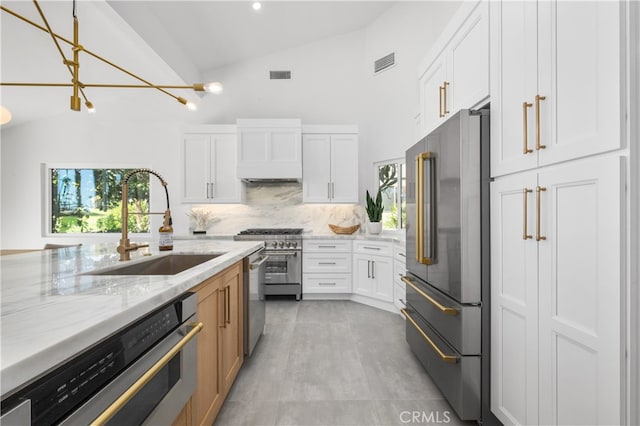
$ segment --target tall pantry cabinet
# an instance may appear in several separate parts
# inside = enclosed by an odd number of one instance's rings
[[[623,138],[626,112],[625,63],[625,2],[490,1],[491,149],[491,214],[492,334],[491,411],[505,424],[618,424],[624,421],[624,294],[623,279],[626,152]]]

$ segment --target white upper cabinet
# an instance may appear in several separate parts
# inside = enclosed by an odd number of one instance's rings
[[[621,63],[623,48],[623,2],[491,1],[491,11],[491,122],[492,142],[491,175],[496,176],[555,163],[620,148],[624,117],[621,113],[623,87]]]
[[[240,179],[290,179],[301,180],[302,173],[301,121],[297,119],[237,119],[238,141],[238,151],[237,174]]]
[[[358,136],[356,132],[339,134],[327,133],[309,133],[305,130],[303,137],[303,203],[358,203]],[[314,131],[320,131],[317,127]]]
[[[488,1],[465,2],[422,63],[419,72],[422,135],[427,134],[450,116],[461,109],[474,107],[489,97],[489,58]]]
[[[241,181],[236,177],[236,144],[237,140],[235,126],[213,125],[190,130],[183,135],[183,164],[182,201],[186,203],[239,203],[243,201],[243,190]]]

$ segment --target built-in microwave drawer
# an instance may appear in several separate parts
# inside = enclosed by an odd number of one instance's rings
[[[462,305],[441,293],[434,290],[417,278],[410,276],[406,276],[402,278],[406,285],[406,304],[417,312],[445,339],[460,353],[467,355],[474,355],[481,354],[481,306]]]
[[[462,356],[440,338],[426,323],[423,318],[409,308],[401,310],[406,318],[406,340],[414,353],[445,397],[458,416],[463,420],[478,420],[481,415],[480,393],[481,389],[481,356]]]

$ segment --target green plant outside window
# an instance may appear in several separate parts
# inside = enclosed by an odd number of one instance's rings
[[[384,210],[382,216],[383,229],[392,230],[397,230],[405,228],[406,216],[406,203],[405,199],[406,177],[406,173],[404,163],[399,161],[377,165],[378,175],[378,186],[381,193]]]

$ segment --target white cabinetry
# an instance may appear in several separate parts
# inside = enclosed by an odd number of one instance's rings
[[[405,308],[406,296],[406,289],[405,284],[401,279],[401,277],[406,275],[406,252],[404,243],[396,243],[393,248],[394,254],[394,270],[393,272],[394,288],[393,300],[394,304],[398,310]]]
[[[354,268],[354,279],[353,292],[356,294],[373,298],[386,302],[393,302],[394,289],[393,270],[393,261],[392,256],[393,252],[391,243],[368,241],[354,241],[354,254],[353,258]]]
[[[623,16],[624,2],[491,1],[490,5],[491,73],[491,130],[492,136],[491,163],[492,177],[620,148],[623,123],[621,95],[624,86],[621,69],[624,47]]]
[[[419,74],[422,134],[426,134],[451,115],[461,109],[473,107],[489,96],[489,31],[488,0],[464,3],[420,66]]]
[[[319,133],[323,130],[315,129],[316,133],[308,133],[304,129],[303,140],[303,203],[358,203],[358,139],[357,130],[352,133]]]
[[[352,288],[351,284],[352,278],[352,245],[350,240],[337,240],[329,239],[327,240],[303,240],[303,294],[338,293],[352,293]]]
[[[182,192],[182,201],[186,203],[238,203],[243,201],[243,190],[241,181],[236,177],[236,131],[235,126],[218,125],[211,125],[191,129],[184,133],[182,148],[183,155]]]
[[[302,173],[301,121],[297,119],[237,119],[238,141],[238,156],[237,173],[239,178],[248,180],[257,179],[302,179]]]

